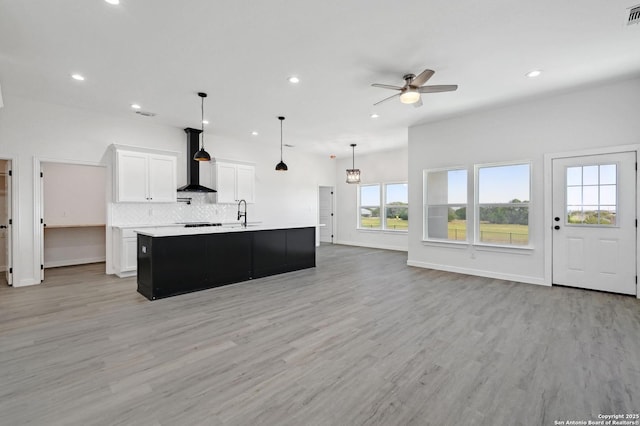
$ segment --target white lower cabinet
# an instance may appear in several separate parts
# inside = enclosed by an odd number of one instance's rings
[[[136,276],[137,266],[137,235],[133,228],[114,228],[113,240],[114,256],[114,265],[116,275],[120,277]]]

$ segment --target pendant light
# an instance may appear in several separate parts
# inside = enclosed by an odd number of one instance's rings
[[[211,161],[211,156],[206,151],[204,145],[204,100],[207,96],[207,94],[199,91],[198,95],[201,99],[201,126],[202,130],[201,135],[201,148],[195,154],[193,159],[197,161]]]
[[[346,183],[351,184],[355,184],[360,183],[360,171],[359,169],[355,169],[355,150],[356,144],[349,144],[352,148],[352,169],[347,169],[346,172]]]
[[[282,153],[283,148],[282,135],[282,124],[285,117],[279,115],[278,119],[280,120],[281,134],[280,142],[281,154],[281,158],[280,162],[276,165],[275,170],[278,171],[287,171],[288,169],[287,165],[283,162],[282,156],[283,152]]]

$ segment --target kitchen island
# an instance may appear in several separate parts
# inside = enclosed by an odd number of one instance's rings
[[[297,270],[315,267],[315,246],[316,226],[269,226],[189,228],[173,227],[137,229],[137,257],[138,267],[137,274],[138,292],[150,300],[191,292]]]

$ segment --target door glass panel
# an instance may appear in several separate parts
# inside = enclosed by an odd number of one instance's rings
[[[583,167],[583,185],[597,185],[598,183],[598,166],[587,166]]]
[[[582,189],[579,185],[578,187],[568,187],[567,190],[567,204],[570,205],[581,205],[582,203]]]
[[[582,167],[568,167],[567,170],[567,185],[570,186],[581,186],[582,184]]]
[[[600,185],[617,184],[616,168],[616,164],[610,165],[600,165]]]
[[[567,167],[566,172],[566,208],[567,214],[566,218],[567,224],[596,225],[616,225],[617,199],[617,164],[612,164],[577,167]]]

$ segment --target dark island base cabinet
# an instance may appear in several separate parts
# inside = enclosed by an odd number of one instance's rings
[[[154,237],[138,234],[138,292],[150,300],[196,291],[301,269],[315,267],[315,227],[301,228],[178,236]]]

